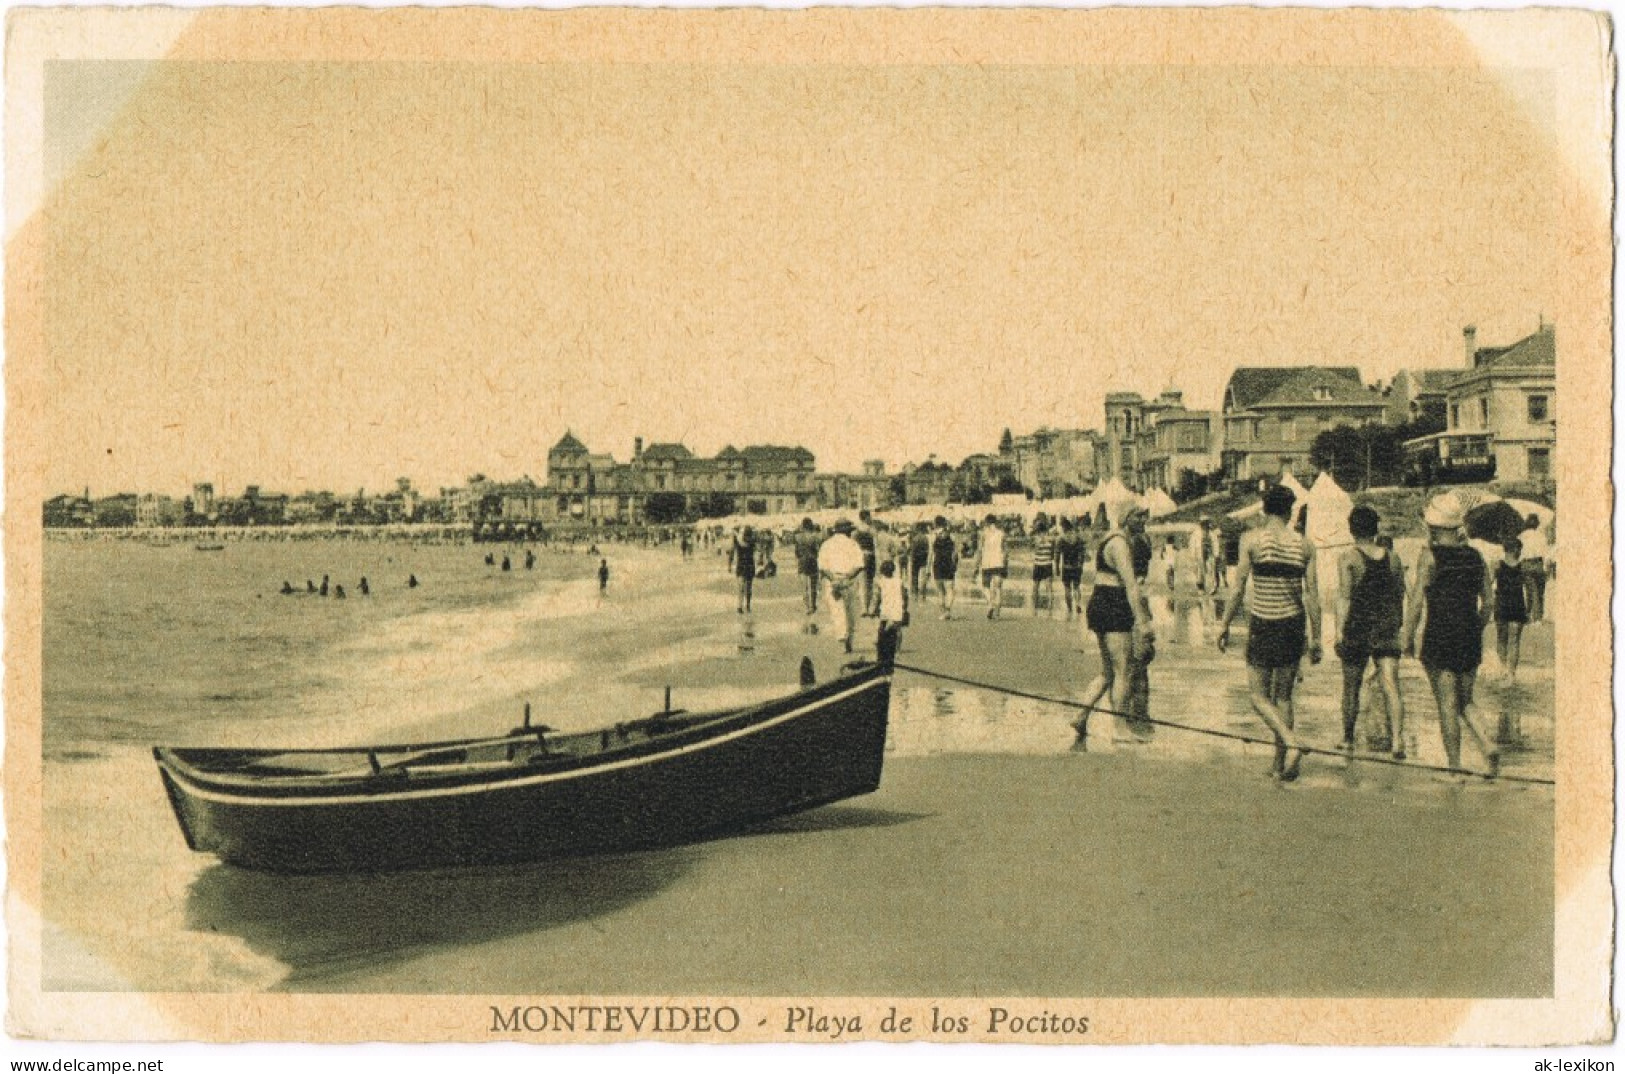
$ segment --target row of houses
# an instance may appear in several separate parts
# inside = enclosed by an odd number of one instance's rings
[[[1464,329],[1464,363],[1456,368],[1404,369],[1385,386],[1368,386],[1353,366],[1243,367],[1232,372],[1218,411],[1186,409],[1180,392],[1168,389],[1149,401],[1135,392],[1115,392],[1106,396],[1103,431],[1096,440],[1098,476],[1114,476],[1133,488],[1177,493],[1192,479],[1209,475],[1233,486],[1290,474],[1303,479],[1315,471],[1310,455],[1319,434],[1341,427],[1391,426],[1425,432],[1404,442],[1406,478],[1420,485],[1449,480],[1488,480],[1538,484],[1552,480],[1556,433],[1556,329],[1543,321],[1534,333],[1507,346],[1479,347],[1473,326]]]
[[[1240,367],[1231,373],[1219,410],[1187,408],[1181,391],[1171,388],[1149,398],[1127,390],[1106,395],[1101,429],[1042,428],[1016,436],[1006,429],[995,452],[973,454],[954,466],[932,458],[889,474],[884,461],[870,460],[857,474],[818,473],[813,452],[799,446],[753,445],[702,458],[680,443],[635,444],[628,462],[591,450],[569,431],[547,453],[545,481],[496,482],[475,474],[465,487],[441,489],[438,497],[422,497],[405,477],[383,494],[308,492],[293,497],[249,485],[241,497],[217,496],[211,483],[199,483],[183,501],[153,494],[55,497],[44,505],[47,526],[347,523],[421,521],[543,526],[560,522],[660,523],[735,513],[777,514],[831,507],[880,510],[897,505],[985,501],[995,494],[1023,492],[1043,499],[1083,493],[1112,476],[1138,490],[1160,489],[1178,498],[1212,487],[1313,475],[1311,456],[1317,436],[1340,427],[1388,426],[1417,433],[1403,444],[1406,475],[1413,483],[1494,478],[1507,483],[1543,483],[1552,480],[1556,437],[1556,329],[1542,320],[1534,333],[1507,346],[1480,347],[1474,326],[1465,327],[1463,363],[1455,368],[1403,369],[1387,385],[1368,386],[1354,366]]]
[[[213,482],[196,482],[190,496],[178,498],[156,493],[121,493],[95,498],[89,492],[55,496],[44,503],[44,523],[47,528],[118,527],[162,528],[196,526],[270,526],[321,523],[346,524],[374,524],[420,521],[451,521],[442,501],[423,499],[403,477],[391,491],[369,495],[364,489],[348,496],[325,491],[308,491],[293,495],[265,490],[259,485],[247,485],[240,496],[218,495]]]

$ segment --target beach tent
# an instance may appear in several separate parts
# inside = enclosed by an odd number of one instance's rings
[[[1162,517],[1178,510],[1178,504],[1162,489],[1154,489],[1146,495],[1145,500],[1150,516],[1154,518]]]
[[[1323,617],[1333,615],[1340,586],[1340,577],[1337,564],[1344,549],[1354,543],[1348,524],[1348,517],[1353,508],[1353,501],[1328,473],[1323,472],[1317,478],[1312,487],[1299,501],[1298,508],[1308,510],[1305,535],[1316,549],[1318,586]],[[1333,627],[1330,619],[1323,626],[1323,634]]]
[[[1118,478],[1114,476],[1096,487],[1091,498],[1095,506],[1105,503],[1112,503],[1133,498],[1137,495],[1129,489]]]
[[[1309,513],[1306,528],[1306,536],[1319,549],[1346,545],[1352,542],[1348,527],[1348,516],[1354,505],[1348,494],[1340,488],[1330,474],[1324,472],[1318,476],[1311,490],[1301,498]]]

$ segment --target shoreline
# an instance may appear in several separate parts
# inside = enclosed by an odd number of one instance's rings
[[[1063,707],[946,685],[900,671],[895,679],[885,776],[877,793],[685,847],[509,867],[363,876],[280,877],[237,870],[186,850],[143,749],[113,746],[104,758],[46,761],[46,827],[62,832],[63,865],[46,871],[49,988],[230,991],[932,995],[1533,995],[1551,987],[1554,795],[1549,788],[1483,783],[1312,756],[1299,783],[1283,787],[1263,777],[1269,751],[1162,728],[1147,742],[1100,727],[1080,754]],[[722,557],[616,547],[603,605],[594,578],[413,630],[409,648],[457,698],[422,689],[432,710],[401,720],[381,701],[398,741],[506,729],[530,699],[539,719],[564,729],[656,711],[669,684],[675,706],[693,710],[745,703],[792,690],[803,654],[826,679],[845,658],[829,632],[808,635],[793,574],[758,584],[753,615],[737,615]],[[1099,659],[1079,623],[1007,612],[993,621],[967,596],[949,623],[920,604],[899,660],[1066,699],[1083,693]],[[1153,714],[1261,734],[1246,708],[1242,662],[1192,642],[1162,645],[1152,670]],[[1335,663],[1305,670],[1303,728],[1320,745],[1337,722]],[[1527,721],[1533,748],[1508,758],[1507,773],[1550,771],[1550,715]],[[1405,680],[1414,735],[1438,737],[1415,673]],[[141,930],[121,927],[108,892],[152,906]],[[477,638],[485,650],[478,690],[458,655]],[[1532,661],[1530,689],[1550,690],[1544,658]],[[872,642],[872,621],[864,621],[859,656]]]

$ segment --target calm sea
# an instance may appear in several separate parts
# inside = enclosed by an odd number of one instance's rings
[[[383,731],[407,718],[428,722],[438,713],[450,717],[478,696],[477,682],[490,662],[530,660],[503,625],[516,604],[581,601],[597,562],[581,555],[541,554],[532,570],[524,569],[522,551],[494,548],[496,559],[512,555],[511,572],[484,564],[490,546],[359,540],[228,541],[220,551],[199,551],[192,542],[156,545],[130,540],[51,539],[44,544],[43,735],[47,758],[85,759],[111,743],[231,744],[306,738],[356,742],[381,722]],[[330,596],[306,594],[307,581],[319,586],[326,575]],[[281,595],[284,581],[298,592]],[[372,592],[360,593],[363,576]]]

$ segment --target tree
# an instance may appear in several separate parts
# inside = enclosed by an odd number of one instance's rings
[[[695,510],[699,518],[712,518],[723,517],[733,513],[735,506],[734,496],[720,492],[711,492],[697,503]]]
[[[1008,427],[1004,429],[998,444],[998,453],[1002,456],[1009,456],[1013,451],[1013,437],[1010,429]]]
[[[1177,484],[1171,496],[1178,502],[1184,503],[1202,496],[1222,486],[1225,472],[1221,469],[1205,474],[1183,467],[1179,472]]]
[[[1330,473],[1335,481],[1345,489],[1351,490],[1398,484],[1401,480],[1403,465],[1403,442],[1412,436],[1408,426],[1367,425],[1360,427],[1343,425],[1318,434],[1311,449],[1310,462],[1319,470]]]
[[[684,496],[677,492],[655,492],[649,494],[644,504],[644,516],[646,521],[653,524],[669,524],[681,521],[686,513],[686,502]]]

